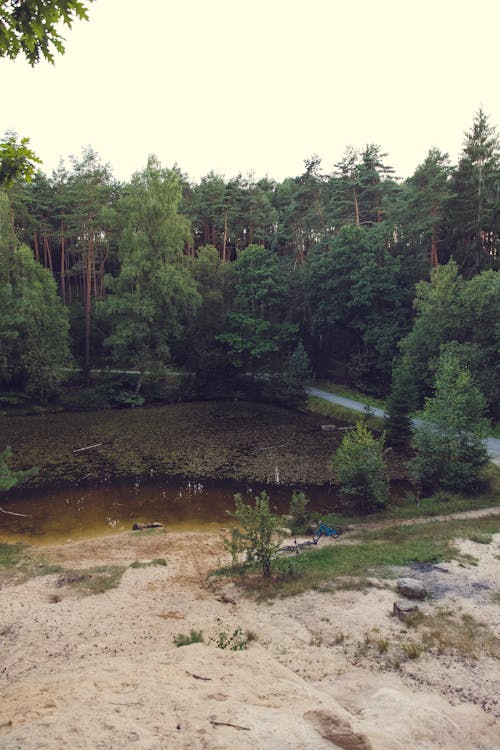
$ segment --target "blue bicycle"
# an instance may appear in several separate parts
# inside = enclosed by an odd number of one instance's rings
[[[332,539],[339,537],[342,532],[341,528],[335,528],[330,526],[323,522],[320,522],[318,528],[314,531],[313,536],[313,543],[316,544],[321,537],[324,536],[330,537]]]

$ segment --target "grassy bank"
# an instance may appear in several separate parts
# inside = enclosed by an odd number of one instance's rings
[[[317,380],[312,384],[318,388],[333,394],[366,404],[372,407],[379,408],[385,411],[386,404],[384,399],[368,395],[347,386],[326,380]]]
[[[331,419],[344,425],[351,425],[360,420],[365,418],[364,412],[355,411],[341,405],[335,404],[318,397],[312,396],[308,398],[307,405],[309,411]],[[378,431],[382,431],[385,426],[384,420],[375,416],[371,416],[366,419],[366,423],[371,430]]]
[[[368,579],[373,576],[383,577],[392,575],[391,568],[418,563],[438,563],[458,559],[465,565],[474,565],[475,559],[463,556],[452,541],[458,538],[471,539],[478,542],[491,540],[491,534],[500,533],[500,515],[462,520],[449,520],[437,523],[390,526],[374,530],[359,528],[349,536],[349,544],[336,542],[297,556],[277,559],[273,579],[263,579],[259,574],[242,576],[230,568],[223,569],[215,574],[233,576],[244,589],[260,598],[297,595],[311,589],[327,591],[339,588],[358,588],[373,585]]]

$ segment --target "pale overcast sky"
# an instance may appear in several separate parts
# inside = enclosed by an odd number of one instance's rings
[[[195,181],[212,169],[229,177],[241,172],[280,179],[302,173],[304,159],[317,152],[327,174],[349,143],[360,149],[368,143],[379,143],[399,177],[409,176],[434,145],[447,152],[455,162],[476,110],[482,105],[496,128],[500,123],[499,51],[500,1],[421,0],[411,3],[407,0],[246,0],[96,0],[90,7],[90,22],[76,22],[72,30],[65,29],[66,54],[57,56],[54,67],[44,62],[32,68],[22,59],[0,62],[1,105],[0,136],[9,128],[29,138],[49,174],[61,157],[80,153],[82,146],[91,144],[122,181],[145,165],[148,153],[155,153],[166,167],[176,163]]]

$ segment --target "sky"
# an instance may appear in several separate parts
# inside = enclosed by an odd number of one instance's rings
[[[497,128],[500,124],[498,36],[500,9],[499,0],[418,0],[301,0],[97,0],[89,7],[89,22],[75,22],[71,31],[64,27],[66,54],[56,56],[54,66],[44,61],[32,68],[23,58],[0,61],[0,136],[9,129],[29,138],[47,173],[72,154],[78,156],[84,146],[91,145],[121,181],[145,166],[148,154],[155,153],[165,167],[177,165],[195,182],[212,170],[228,178],[240,173],[280,180],[303,173],[305,159],[318,153],[324,174],[330,174],[349,144],[361,150],[367,143],[379,144],[399,177],[409,177],[434,146],[448,153],[455,163],[476,112],[481,105]]]

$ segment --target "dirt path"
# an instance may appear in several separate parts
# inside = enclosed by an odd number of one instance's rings
[[[401,525],[405,526],[414,525],[420,525],[438,522],[446,522],[452,520],[470,519],[484,517],[491,515],[500,515],[500,506],[493,506],[493,507],[478,509],[467,511],[424,517],[416,517],[408,519],[395,519],[369,522],[364,522],[357,527],[353,527],[353,531],[360,530],[377,530]]]

